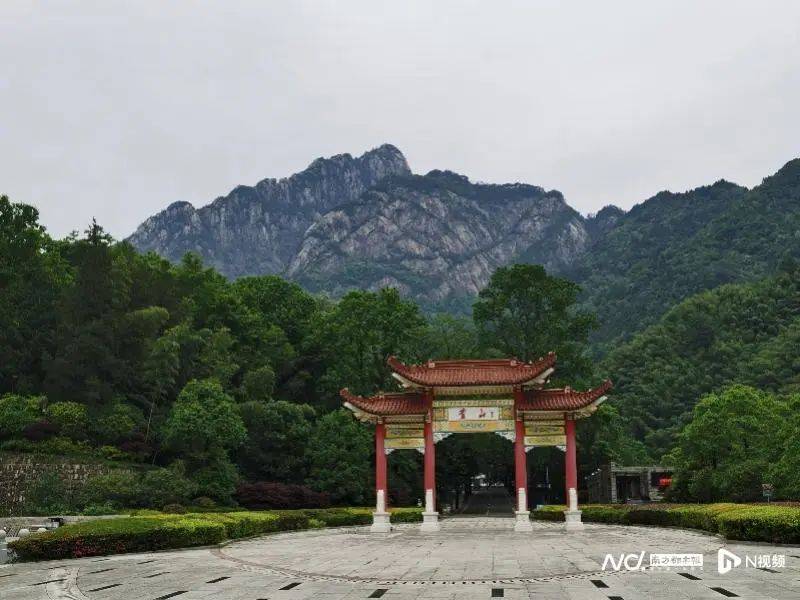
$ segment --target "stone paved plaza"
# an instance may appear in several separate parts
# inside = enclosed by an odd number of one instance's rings
[[[59,599],[124,600],[210,599],[231,600],[274,600],[382,598],[386,599],[509,598],[638,600],[643,599],[718,599],[735,597],[758,600],[800,598],[800,548],[728,543],[714,536],[684,530],[587,524],[584,532],[565,534],[561,523],[534,523],[533,534],[513,533],[513,519],[490,517],[463,517],[444,520],[439,534],[420,534],[417,525],[399,525],[391,534],[370,534],[366,526],[279,534],[232,543],[223,547],[0,566],[0,599],[5,600]],[[601,568],[605,554],[643,552],[704,553],[704,569],[646,570],[642,572],[612,572]],[[722,576],[717,571],[717,550],[723,546],[739,555],[785,554],[786,568],[763,570],[741,566]]]

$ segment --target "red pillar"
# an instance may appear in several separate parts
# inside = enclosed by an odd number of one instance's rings
[[[522,388],[514,388],[515,408],[515,438],[514,445],[515,467],[515,503],[518,511],[527,511],[527,470],[525,446],[525,426],[523,417],[521,413],[517,411],[517,407],[520,403],[522,398]],[[519,489],[525,489],[525,506],[520,506],[519,498]]]
[[[569,489],[573,488],[577,491],[577,468],[576,451],[575,428],[575,420],[565,414],[566,451],[565,456],[566,486],[566,494],[565,499],[567,504],[569,504]]]
[[[435,463],[435,446],[433,436],[433,415],[432,410],[433,398],[433,394],[430,390],[426,392],[426,399],[427,413],[424,425],[424,442],[425,446],[424,459],[424,485],[426,496],[426,511],[435,512],[436,502]],[[427,506],[427,500],[429,491],[431,495],[431,506]]]
[[[386,432],[386,425],[382,422],[377,422],[375,432],[375,446],[376,464],[375,462],[376,497],[380,496],[379,492],[383,490],[384,506],[377,505],[377,511],[385,510],[388,506],[387,465],[387,460],[384,443]]]

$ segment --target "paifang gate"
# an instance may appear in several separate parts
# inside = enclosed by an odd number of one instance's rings
[[[387,506],[387,454],[395,449],[416,449],[424,454],[425,507],[421,531],[433,532],[439,529],[435,492],[435,443],[454,433],[494,432],[511,440],[514,445],[516,502],[515,532],[531,531],[527,498],[526,451],[536,447],[556,446],[565,451],[566,493],[569,503],[565,516],[566,530],[580,529],[582,525],[577,503],[577,468],[575,438],[575,421],[591,415],[604,400],[612,382],[606,381],[592,390],[576,391],[568,387],[557,389],[544,387],[555,369],[556,355],[552,353],[535,361],[527,362],[510,359],[430,361],[424,364],[407,365],[390,356],[388,363],[403,390],[393,393],[382,393],[369,397],[355,396],[345,388],[340,392],[345,404],[360,420],[375,424],[376,464],[376,509],[373,515],[372,532],[388,532],[390,528]]]

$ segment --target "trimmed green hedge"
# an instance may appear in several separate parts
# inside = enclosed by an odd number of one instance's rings
[[[720,534],[729,539],[791,544],[800,542],[800,507],[795,506],[718,503],[690,505],[670,504],[626,505],[585,505],[581,507],[583,520],[587,522],[613,523],[620,524],[670,526],[698,529]],[[531,513],[534,520],[563,521],[564,506],[546,506]]]
[[[169,549],[217,544],[224,541],[268,533],[324,527],[371,524],[373,510],[364,508],[332,508],[257,512],[253,511],[175,514],[153,514],[89,521],[66,526],[44,533],[36,533],[10,543],[9,548],[15,552],[19,560],[44,560]],[[391,521],[396,522],[422,521],[421,509],[392,509]]]

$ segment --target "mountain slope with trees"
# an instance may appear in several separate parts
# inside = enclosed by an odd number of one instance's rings
[[[673,308],[656,324],[639,333],[629,342],[613,350],[602,363],[601,369],[614,379],[615,387],[611,402],[627,423],[634,437],[645,442],[653,457],[659,457],[673,447],[682,428],[691,421],[693,409],[701,397],[735,383],[751,385],[759,389],[785,395],[800,393],[800,367],[797,350],[800,345],[800,271],[795,263],[785,262],[781,271],[774,276],[753,283],[731,284],[693,296]]]
[[[497,268],[514,263],[539,264],[582,285],[581,306],[598,315],[599,325],[591,340],[598,356],[657,320],[677,303],[699,292],[728,283],[757,280],[774,272],[784,257],[800,258],[800,160],[793,160],[751,190],[723,180],[682,193],[662,192],[625,212],[611,205],[586,219],[570,207],[559,192],[523,184],[490,185],[470,182],[465,176],[436,170],[424,175],[413,175],[399,149],[387,144],[354,158],[347,154],[314,161],[308,169],[283,180],[265,180],[254,187],[242,186],[200,210],[179,202],[143,223],[128,240],[141,251],[152,250],[176,263],[189,250],[230,278],[275,273],[298,282],[308,290],[338,297],[350,290],[394,287],[427,310],[468,314],[476,296]]]
[[[800,259],[800,159],[789,162],[775,174],[751,190],[723,181],[682,194],[664,192],[635,207],[618,219],[614,228],[588,249],[565,275],[583,285],[583,306],[597,313],[601,325],[594,339],[600,352],[610,350],[616,342],[653,323],[672,306],[695,293],[729,283],[753,281],[774,273],[784,259]]]

